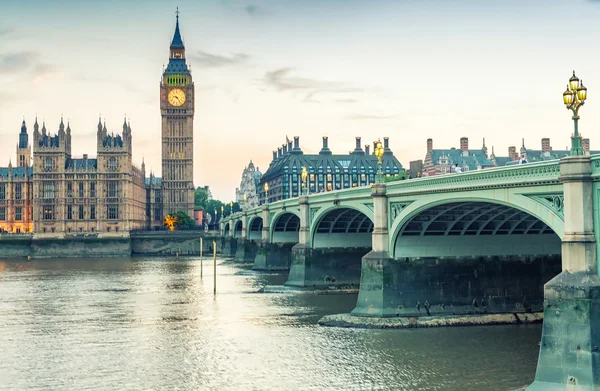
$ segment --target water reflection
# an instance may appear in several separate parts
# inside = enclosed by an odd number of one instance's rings
[[[365,330],[316,327],[316,322],[322,315],[351,311],[356,301],[356,295],[321,295],[297,292],[255,293],[262,286],[284,284],[286,275],[241,273],[239,268],[226,264],[218,265],[218,295],[213,297],[212,261],[204,262],[204,277],[200,279],[200,261],[194,258],[129,258],[125,259],[100,259],[36,260],[28,262],[0,261],[0,345],[3,349],[0,364],[0,389],[99,389],[288,390],[472,390],[481,389],[508,390],[529,383],[534,375],[541,326],[506,326],[405,330]]]

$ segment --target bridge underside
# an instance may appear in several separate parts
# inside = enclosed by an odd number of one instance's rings
[[[339,286],[358,287],[360,282],[361,264],[361,258],[371,250],[373,223],[369,218],[361,212],[350,208],[335,208],[323,215],[317,222],[313,230],[312,246],[296,245],[292,250],[292,263],[288,280],[285,285],[320,288],[331,286]]]
[[[363,258],[360,296],[353,314],[371,316],[422,316],[442,314],[501,313],[541,311],[543,307],[543,285],[561,271],[561,240],[546,224],[527,212],[505,205],[482,202],[453,202],[441,205],[437,205],[421,211],[407,220],[398,231],[388,258],[379,254],[369,253]]]

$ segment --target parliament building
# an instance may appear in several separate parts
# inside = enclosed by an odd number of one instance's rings
[[[130,123],[125,119],[121,134],[108,131],[105,123],[99,120],[97,127],[96,156],[73,157],[71,149],[71,127],[61,119],[56,133],[50,133],[43,122],[41,130],[36,117],[31,145],[25,120],[23,120],[16,149],[16,166],[0,167],[0,232],[48,234],[92,234],[113,235],[137,229],[148,229],[162,226],[164,215],[181,210],[193,217],[194,197],[193,172],[193,140],[194,86],[189,68],[186,62],[184,45],[180,32],[177,14],[175,32],[170,47],[169,63],[163,73],[160,84],[160,104],[162,131],[161,155],[162,165],[162,179],[151,174],[147,178],[144,162],[138,167],[133,163],[132,148],[133,138]]]

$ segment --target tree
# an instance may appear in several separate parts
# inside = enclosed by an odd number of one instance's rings
[[[387,182],[392,182],[397,181],[410,179],[408,173],[404,170],[394,176],[384,177],[384,182],[389,183]]]
[[[206,210],[206,208],[208,200],[208,194],[206,190],[200,187],[195,190],[195,200],[194,204],[195,210]]]
[[[194,219],[189,216],[185,211],[180,210],[172,214],[173,218],[174,216],[176,220],[175,226],[178,227],[192,227],[196,224],[195,223]]]
[[[184,211],[181,210],[165,216],[164,225],[166,228],[172,231],[178,227],[192,227],[195,225],[195,221]]]

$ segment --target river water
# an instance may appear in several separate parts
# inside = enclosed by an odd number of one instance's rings
[[[0,261],[0,390],[370,390],[511,390],[530,383],[535,373],[541,326],[498,326],[401,330],[375,330],[328,328],[315,325],[322,315],[351,311],[356,301],[356,294],[328,295],[301,292],[255,293],[262,286],[284,284],[286,275],[253,274],[232,264],[219,263],[217,267],[217,295],[213,296],[212,261],[205,261],[202,278],[199,258],[116,258],[112,259],[49,259],[30,261]]]

